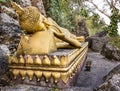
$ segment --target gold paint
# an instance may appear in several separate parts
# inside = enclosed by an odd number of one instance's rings
[[[76,69],[76,68],[75,65],[72,69],[73,72],[72,75],[75,75],[76,71],[75,73]]]
[[[34,60],[34,64],[37,65],[41,65],[42,63],[40,57],[37,55],[36,55]]]
[[[33,70],[27,70],[26,73],[29,77],[30,82],[33,78],[34,73]]]
[[[9,55],[11,54],[7,54],[8,63],[11,64],[12,62],[13,57],[11,56]]]
[[[26,75],[26,70],[19,70],[19,72],[22,78],[22,80],[24,80]]]
[[[48,56],[45,55],[42,60],[42,64],[45,65],[50,65],[51,63],[48,57]]]
[[[51,72],[45,71],[43,73],[44,78],[45,76],[46,82],[48,82],[51,76]]]
[[[68,83],[67,82],[69,78],[67,71],[66,73],[61,73],[61,79],[62,79],[64,83]]]
[[[77,40],[80,42],[85,42],[85,37],[84,36],[80,36],[76,38],[78,39]]]
[[[34,71],[35,76],[37,77],[37,81],[40,81],[40,79],[42,75],[42,71]]]
[[[69,74],[69,77],[72,78],[72,69],[69,69],[69,73],[68,71]]]
[[[34,54],[34,55],[38,54],[36,55],[43,54],[49,54],[49,53],[57,50],[55,42],[54,36],[52,31],[40,31],[38,32],[34,32],[36,33],[29,35],[31,34],[22,35],[21,38],[20,42],[17,49],[17,54],[19,55],[23,54],[21,55],[25,54],[23,55],[27,55],[30,54],[28,55]],[[25,38],[28,37],[28,39]]]
[[[14,79],[16,79],[19,74],[19,70],[17,69],[13,69],[12,72],[14,76]]]
[[[52,72],[52,75],[54,79],[54,82],[57,83],[60,78],[60,72]]]
[[[81,48],[79,49],[74,50],[68,57],[69,58],[68,63],[68,64],[72,62],[76,57],[77,56],[84,50],[84,52],[88,45],[88,42],[85,42],[87,43],[83,44]]]
[[[80,53],[81,54],[77,56],[76,59],[75,59],[71,62],[72,63],[67,66],[62,66],[64,67],[60,66],[62,67],[56,67],[49,65],[49,67],[45,65],[42,64],[42,66],[39,66],[35,67],[34,65],[34,68],[30,66],[26,66],[25,67],[23,66],[19,66],[11,65],[8,67],[15,69],[13,68],[24,69],[28,69],[37,70],[41,70],[48,71],[48,70],[60,72],[59,71],[67,72],[65,71],[68,71],[74,64],[76,68],[77,64],[79,65],[79,61],[81,64],[81,60],[83,60],[82,57],[84,57],[86,55],[87,49],[86,49]],[[68,61],[67,59],[66,61]],[[42,61],[43,61],[43,60],[42,59]]]
[[[19,7],[21,6],[17,4],[12,1],[11,0],[11,4],[18,14],[21,16],[24,12],[23,8]]]
[[[64,55],[62,55],[60,59],[60,62],[61,66],[66,66],[67,64],[68,57]]]
[[[29,55],[27,55],[26,60],[26,65],[33,65],[33,58]]]
[[[20,55],[19,60],[19,64],[23,64],[22,65],[26,62],[25,61],[22,55]]]
[[[52,66],[53,65],[59,66],[60,65],[60,61],[56,55],[55,56],[54,54],[53,59],[51,62]]]
[[[13,64],[18,64],[18,60],[17,57],[13,57],[13,60],[10,62]]]

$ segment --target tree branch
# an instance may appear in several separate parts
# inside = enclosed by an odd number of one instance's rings
[[[110,16],[100,9],[98,7],[92,0],[87,2],[92,3],[90,4],[94,5],[95,8],[100,12],[109,18]]]
[[[115,5],[116,5],[117,1],[118,0],[112,1],[114,0],[111,0],[111,3],[107,0],[106,1],[110,7],[110,9],[117,10],[118,10]]]
[[[112,7],[111,3],[107,0],[106,1],[110,7],[111,8]],[[114,0],[110,1],[112,2]]]

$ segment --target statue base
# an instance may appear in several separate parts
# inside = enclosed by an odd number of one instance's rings
[[[84,62],[86,58],[88,47],[88,43],[83,43],[81,48],[79,49],[59,49],[58,51],[51,53],[48,55],[20,55],[15,57],[11,60],[9,60],[9,67],[10,71],[13,76],[12,75],[13,81],[14,81],[19,84],[26,84],[42,86],[53,87],[64,88],[75,85],[76,82],[82,68]]]

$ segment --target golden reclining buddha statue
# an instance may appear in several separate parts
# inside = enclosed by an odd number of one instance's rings
[[[49,18],[44,17],[37,8],[32,6],[28,6],[24,8],[20,7],[21,6],[15,3],[16,2],[11,2],[13,8],[15,9],[19,16],[19,23],[24,33],[21,36],[20,42],[16,54],[12,56],[12,57],[8,55],[8,57],[9,69],[13,79],[17,79],[13,81],[18,83],[35,85],[44,86],[54,87],[56,86],[60,88],[68,87],[69,86],[73,86],[73,85],[77,79],[79,73],[86,58],[88,47],[88,43],[84,41],[84,36],[78,37],[72,34],[66,29],[59,26],[55,21],[48,17]],[[66,49],[68,48],[74,48],[72,49]],[[80,43],[83,42],[85,43]]]
[[[19,16],[19,23],[22,29],[25,33],[26,34],[21,36],[21,40],[18,47],[17,52],[19,55],[24,54],[49,54],[49,53],[54,51],[58,49],[56,48],[81,48],[81,43],[79,43],[84,41],[84,36],[78,37],[69,32],[70,31],[66,29],[61,27],[52,19],[48,17],[47,18],[43,16],[39,10],[35,7],[31,6],[26,6],[28,7],[22,8],[21,6],[14,2],[11,2],[12,6],[15,10]]]

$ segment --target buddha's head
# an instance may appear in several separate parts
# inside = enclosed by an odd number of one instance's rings
[[[40,16],[40,11],[38,10],[39,9],[33,6],[28,6],[24,8],[21,7],[21,6],[14,2],[11,2],[12,7],[14,8],[16,12],[19,16],[19,22],[20,24],[22,29],[25,30],[27,31],[25,32],[31,33],[35,31],[37,31],[36,25],[39,20]]]

